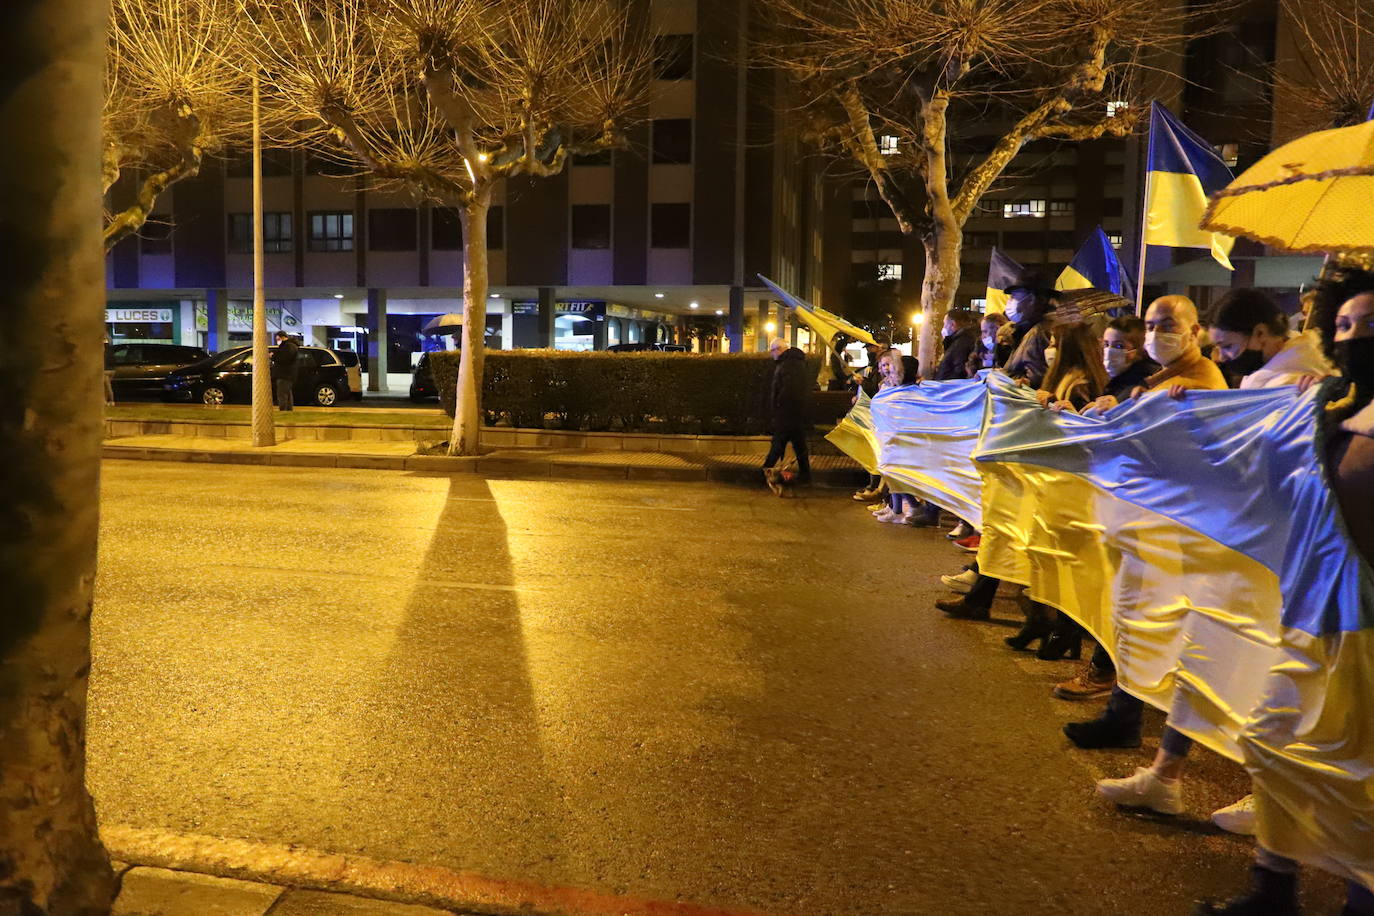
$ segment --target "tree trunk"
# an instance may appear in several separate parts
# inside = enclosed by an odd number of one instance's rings
[[[95,916],[108,912],[115,885],[84,782],[85,721],[92,585],[95,574],[101,429],[103,280],[100,119],[106,4],[97,0],[13,0],[0,6],[0,137],[0,258],[6,283],[0,293],[0,538],[0,577],[7,595],[0,623],[0,912],[44,916]]]
[[[923,319],[920,330],[918,356],[923,377],[930,377],[938,363],[937,352],[944,315],[953,307],[960,280],[962,239],[959,233],[937,231],[924,235],[922,240],[925,254],[925,268],[921,300]]]
[[[488,282],[487,219],[491,201],[491,186],[478,187],[470,201],[460,211],[464,250],[464,319],[461,337],[462,345],[456,395],[456,407],[449,448],[449,455],[478,455],[483,415],[481,403]]]

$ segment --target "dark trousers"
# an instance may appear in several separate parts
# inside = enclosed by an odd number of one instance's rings
[[[293,410],[293,383],[290,379],[279,378],[274,380],[276,395],[276,402],[279,408],[284,411],[288,411]]]
[[[783,458],[788,442],[792,445],[798,467],[799,477],[804,481],[810,479],[811,473],[805,428],[791,428],[774,432],[770,448],[763,467],[770,468]]]
[[[991,607],[1001,580],[985,575],[980,573],[977,579],[967,594],[965,600],[968,605],[985,608]]]
[[[1141,722],[1144,706],[1144,702],[1126,692],[1119,686],[1115,686],[1103,715],[1103,719],[1107,720],[1120,730],[1139,735],[1141,728]],[[1192,739],[1165,724],[1161,737],[1161,747],[1168,753],[1179,756],[1186,756],[1194,743]]]

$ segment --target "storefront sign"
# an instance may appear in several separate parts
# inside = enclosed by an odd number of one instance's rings
[[[106,308],[105,323],[172,323],[174,319],[172,309],[162,308]]]

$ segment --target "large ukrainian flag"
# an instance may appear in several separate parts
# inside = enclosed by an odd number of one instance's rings
[[[1004,312],[1009,298],[1005,290],[1015,282],[1022,272],[1024,267],[994,246],[992,250],[985,299],[985,314]]]
[[[759,275],[759,279],[785,304],[793,310],[795,315],[828,344],[839,334],[843,334],[862,343],[877,346],[874,337],[867,331],[826,310],[813,305],[785,291],[764,276]]]
[[[1048,411],[999,372],[991,374],[986,419],[975,457],[984,476],[981,568],[991,575],[1028,585],[1031,596],[1064,611],[1086,625],[1116,659],[1121,687],[1170,713],[1170,724],[1219,753],[1244,762],[1256,782],[1259,841],[1268,849],[1374,887],[1374,606],[1374,574],[1351,546],[1320,463],[1321,394],[1289,388],[1255,391],[1193,392],[1182,404],[1158,395],[1130,403],[1101,418]]]
[[[1146,216],[1144,232],[1145,245],[1153,247],[1207,249],[1224,268],[1233,269],[1228,257],[1235,240],[1228,236],[1199,229],[1208,201],[1208,195],[1226,187],[1234,179],[1231,171],[1204,140],[1186,127],[1165,107],[1156,102],[1151,107],[1151,124],[1148,150]]]
[[[1111,292],[1127,299],[1134,299],[1134,287],[1119,260],[1115,249],[1100,225],[1080,248],[1070,263],[1061,273],[1056,282],[1056,289],[1061,290],[1091,289]]]

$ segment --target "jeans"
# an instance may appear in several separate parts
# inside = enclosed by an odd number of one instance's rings
[[[799,477],[803,481],[809,481],[811,473],[806,435],[806,430],[801,427],[776,431],[773,435],[770,449],[763,465],[764,469],[773,467],[784,456],[787,444],[791,444],[797,461]]]
[[[907,507],[915,508],[916,502],[916,497],[910,494],[897,493],[890,496],[889,507],[895,512],[900,514],[905,512]]]
[[[291,380],[279,378],[275,380],[276,398],[277,404],[280,409],[284,411],[289,411],[293,410],[293,384]]]
[[[1103,716],[1120,730],[1136,734],[1140,733],[1144,702],[1124,691],[1119,685],[1114,687]],[[1161,748],[1167,753],[1177,756],[1188,756],[1194,741],[1166,724],[1161,735]]]

